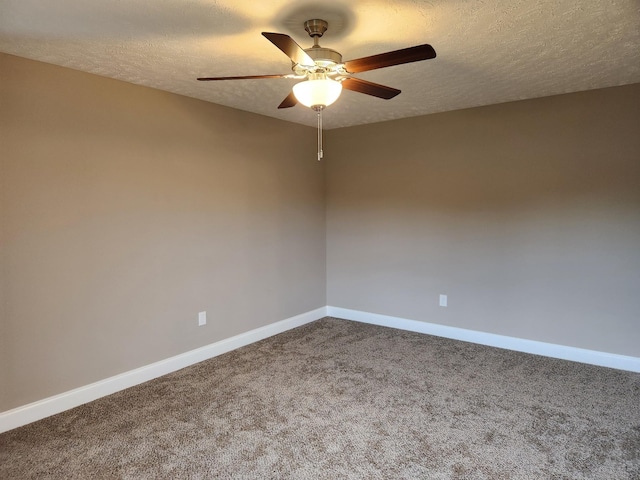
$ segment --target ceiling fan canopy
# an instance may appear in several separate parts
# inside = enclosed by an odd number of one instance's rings
[[[320,19],[311,19],[304,23],[305,30],[314,40],[314,45],[306,49],[301,48],[289,35],[278,33],[262,32],[263,36],[289,57],[292,63],[292,73],[286,74],[222,77],[199,77],[199,81],[284,78],[305,80],[293,86],[293,91],[281,102],[278,108],[290,108],[300,103],[317,111],[323,109],[337,100],[343,88],[349,90],[384,99],[391,99],[402,92],[397,89],[364,80],[351,76],[356,73],[435,58],[437,54],[431,45],[425,44],[343,62],[341,54],[333,49],[320,46],[319,41],[328,28],[328,22]]]

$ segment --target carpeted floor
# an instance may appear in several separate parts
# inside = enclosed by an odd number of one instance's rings
[[[356,479],[640,479],[640,374],[636,374],[513,352],[348,321],[326,318],[58,415],[0,435],[0,479],[56,478],[65,479],[113,478]]]

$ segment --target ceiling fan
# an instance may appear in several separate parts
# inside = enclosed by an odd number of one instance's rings
[[[304,28],[314,41],[312,48],[302,49],[289,35],[278,33],[262,32],[263,35],[292,60],[292,74],[286,74],[220,77],[201,77],[196,80],[203,81],[290,78],[305,80],[294,85],[292,91],[280,104],[277,108],[290,108],[300,103],[316,111],[318,118],[318,160],[322,159],[322,110],[337,100],[343,88],[383,99],[390,99],[400,94],[401,90],[353,77],[352,74],[408,63],[435,58],[437,54],[431,45],[425,44],[343,62],[341,54],[334,50],[319,46],[319,39],[328,29],[328,22],[320,19],[314,19],[304,22]]]

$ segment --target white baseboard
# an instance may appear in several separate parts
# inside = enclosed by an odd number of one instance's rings
[[[0,413],[0,433],[19,427],[89,402],[113,393],[145,382],[258,341],[317,320],[326,316],[326,307],[322,307],[233,337],[163,360],[81,387],[16,408]]]
[[[327,306],[292,317],[206,346],[63,393],[0,413],[0,433],[16,428],[64,411],[113,393],[145,382],[269,337],[303,325],[327,316],[405,330],[506,349],[634,372],[640,372],[640,358],[570,347],[435,324],[337,307]]]
[[[634,372],[640,372],[640,358],[578,348],[494,334],[429,323],[401,318],[336,307],[327,306],[327,315],[333,317],[432,335],[484,345],[561,359]]]

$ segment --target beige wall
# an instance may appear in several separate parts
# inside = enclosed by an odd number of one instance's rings
[[[0,53],[0,412],[157,361],[327,304],[453,326],[640,357],[640,187],[640,84],[329,131],[330,159],[314,161],[315,133],[309,128]],[[197,328],[197,311],[208,311],[209,325]],[[437,294],[449,294],[450,307],[438,308]]]
[[[335,155],[327,164],[327,293],[329,305],[540,341],[640,357],[640,85],[627,86],[485,107],[331,131],[327,139]],[[437,307],[439,293],[450,295],[448,308]]]
[[[315,131],[305,127],[84,73],[0,54],[0,132],[1,218],[1,330],[0,411],[34,401],[326,305],[324,164],[315,161]],[[208,326],[197,328],[197,312],[208,311]]]

